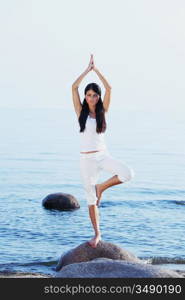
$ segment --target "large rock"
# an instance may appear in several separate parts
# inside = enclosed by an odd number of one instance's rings
[[[50,209],[67,210],[71,210],[80,208],[80,206],[76,198],[73,196],[69,194],[63,193],[53,193],[55,194],[50,194],[45,197],[42,201],[42,204],[45,208]]]
[[[128,251],[125,250],[114,244],[100,240],[96,248],[93,248],[86,242],[70,250],[62,255],[56,267],[56,271],[60,270],[63,266],[70,264],[90,261],[96,258],[101,258],[101,257],[114,259],[115,260],[124,260],[132,262],[140,262],[141,260],[139,259],[133,254]]]
[[[183,276],[174,271],[162,269],[156,266],[149,265],[142,263],[123,261],[125,260],[116,260],[104,258],[98,258],[88,262],[74,263],[67,265],[60,270],[55,276],[59,278],[183,278]]]

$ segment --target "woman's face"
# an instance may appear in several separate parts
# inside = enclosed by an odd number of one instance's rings
[[[85,98],[87,102],[90,106],[92,106],[96,105],[99,99],[99,95],[95,92],[92,90],[88,90],[85,96]]]

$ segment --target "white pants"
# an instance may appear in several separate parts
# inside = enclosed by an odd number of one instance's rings
[[[80,173],[84,187],[87,201],[88,205],[92,205],[96,204],[97,199],[95,186],[97,183],[101,170],[103,170],[118,176],[119,180],[123,183],[132,179],[135,175],[134,170],[121,161],[112,157],[108,150],[100,150],[102,151],[91,153],[86,154],[84,153],[80,153]]]

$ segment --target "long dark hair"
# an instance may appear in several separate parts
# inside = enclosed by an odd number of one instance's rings
[[[101,89],[98,84],[94,83],[89,83],[86,87],[84,91],[85,96],[86,94],[89,91],[87,90],[92,90],[99,95],[99,99],[96,105],[95,111],[96,115],[96,132],[99,133],[105,132],[106,128],[105,111],[103,106],[103,102],[101,98]],[[79,122],[80,128],[80,132],[82,132],[85,130],[85,126],[87,118],[89,114],[89,107],[87,102],[85,98],[84,99],[82,105],[82,109],[78,120]]]

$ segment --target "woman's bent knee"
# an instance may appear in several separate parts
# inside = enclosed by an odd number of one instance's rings
[[[135,177],[135,173],[133,169],[128,167],[125,169],[125,166],[120,172],[118,175],[119,180],[123,183],[131,180]]]
[[[130,169],[130,180],[132,180],[135,176],[135,172],[131,167]]]

